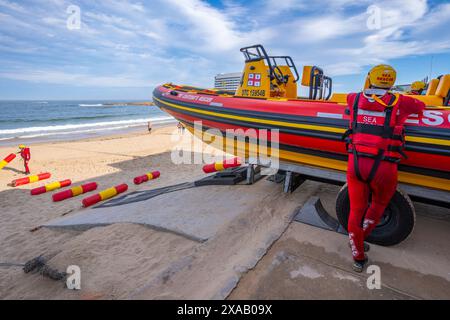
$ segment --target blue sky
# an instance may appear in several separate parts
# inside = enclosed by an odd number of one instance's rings
[[[450,72],[450,34],[448,27],[450,12],[450,1],[402,0],[359,1],[349,0],[252,0],[248,1],[226,0],[205,1],[197,0],[104,0],[100,1],[84,0],[0,0],[0,99],[149,99],[154,85],[170,82],[212,87],[214,74],[241,71],[243,64],[240,47],[258,43],[265,45],[269,53],[291,55],[300,69],[302,65],[313,64],[323,67],[326,73],[333,77],[336,91],[351,91],[360,89],[369,66],[380,63],[389,63],[398,69],[398,83],[407,83],[430,75],[430,62],[433,58],[432,76]],[[74,4],[81,9],[81,28],[74,30],[67,29],[67,7]]]

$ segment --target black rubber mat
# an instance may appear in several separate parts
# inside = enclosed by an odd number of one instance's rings
[[[98,206],[93,208],[103,208],[112,207],[134,203],[148,200],[155,197],[165,194],[178,191],[198,187],[192,182],[187,182],[189,183],[184,183],[176,185],[169,186],[157,189],[152,190],[140,191],[136,191],[113,199]]]
[[[208,176],[202,179],[194,182],[196,186],[219,185],[235,185],[245,180],[247,176],[247,167],[241,167],[239,168],[234,168],[219,172],[211,176]]]
[[[137,191],[120,196],[104,203],[94,207],[94,208],[105,208],[119,206],[148,200],[155,197],[165,194],[198,187],[214,185],[234,185],[246,179],[246,167],[241,168],[234,168],[222,171],[194,182],[189,182],[155,189],[153,190]]]
[[[342,227],[338,221],[329,214],[323,206],[319,198],[314,196],[310,198],[296,214],[294,218],[295,221],[307,224],[312,226],[321,228],[327,230],[337,232],[343,234],[347,234],[346,230]]]

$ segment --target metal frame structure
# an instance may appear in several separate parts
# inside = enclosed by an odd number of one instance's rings
[[[298,82],[300,78],[298,71],[293,60],[290,56],[269,56],[266,51],[262,45],[254,45],[247,47],[241,48],[240,50],[244,55],[246,62],[253,61],[265,60],[268,66],[270,71],[270,75],[271,79],[275,79],[274,71],[279,65],[276,60],[283,59],[286,66],[292,69],[295,76],[294,83]],[[251,51],[253,48],[254,52]]]

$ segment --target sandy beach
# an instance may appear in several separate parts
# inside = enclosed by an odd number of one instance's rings
[[[121,263],[114,258],[120,251],[128,253],[124,260],[131,261],[129,255],[139,255],[146,247],[145,242],[162,241],[161,250],[165,250],[164,242],[177,250],[184,250],[183,246],[174,245],[177,241],[176,237],[161,239],[146,228],[133,225],[122,225],[96,230],[87,239],[84,233],[62,232],[43,229],[32,233],[30,229],[59,216],[81,209],[81,197],[54,204],[48,194],[32,198],[28,191],[33,187],[44,185],[43,182],[15,189],[6,185],[11,181],[24,176],[22,172],[22,163],[18,159],[0,173],[0,202],[2,206],[0,218],[0,262],[23,262],[42,254],[52,254],[62,250],[67,245],[80,254],[79,259],[86,259],[86,245],[101,251],[102,246],[110,247],[113,256],[104,261],[112,270]],[[170,160],[171,134],[176,129],[173,125],[157,129],[150,135],[144,130],[140,133],[107,137],[83,141],[38,144],[32,146],[32,160],[30,164],[33,173],[49,172],[53,175],[51,181],[71,178],[75,186],[84,182],[97,181],[100,190],[122,183],[127,182],[131,190],[135,189],[131,178],[152,170],[159,170],[164,173],[164,182],[169,184],[175,180],[184,178],[181,174],[174,177]],[[0,269],[0,298],[44,298],[25,286],[19,289],[26,281],[21,269]],[[2,147],[0,152],[7,154],[17,151],[12,147]],[[56,297],[49,289],[47,298]],[[124,279],[123,285],[133,285],[129,281]],[[115,288],[106,297],[114,297]],[[177,173],[185,172],[188,177],[190,170],[181,170]],[[153,185],[158,185],[161,181],[155,181]],[[100,262],[90,260],[94,265]],[[112,278],[117,278],[112,272]],[[111,287],[111,283],[104,284]],[[70,293],[67,297],[73,297]],[[128,237],[133,237],[135,241]]]
[[[280,186],[263,179],[254,185],[218,186],[170,194],[155,202],[142,203],[149,215],[162,210],[180,226],[195,227],[208,219],[213,219],[207,241],[197,241],[169,230],[129,223],[119,223],[82,230],[40,228],[33,232],[31,230],[61,216],[71,217],[87,211],[81,207],[82,196],[59,203],[53,203],[49,194],[33,197],[29,194],[30,186],[15,188],[7,186],[10,181],[23,176],[21,162],[16,160],[0,173],[0,299],[224,299],[228,297],[240,299],[257,298],[265,299],[356,298],[408,299],[413,298],[449,298],[449,269],[450,253],[445,244],[449,239],[450,222],[445,217],[445,209],[417,204],[418,225],[412,237],[400,245],[390,248],[374,247],[374,259],[390,272],[382,290],[368,291],[363,285],[368,275],[355,276],[350,267],[350,257],[344,236],[301,224],[292,222],[293,213],[313,195],[321,196],[328,211],[333,212],[334,200],[339,188],[309,181],[291,194],[284,194]],[[32,172],[52,172],[52,181],[70,178],[74,185],[94,181],[99,182],[99,190],[125,182],[130,186],[129,192],[148,190],[204,178],[200,165],[174,165],[171,160],[171,150],[175,144],[173,137],[179,134],[175,125],[155,128],[150,135],[147,131],[80,141],[45,143],[32,145],[32,160],[30,164]],[[24,274],[21,267],[10,264],[21,264],[40,255],[46,257],[51,267],[64,272],[69,265],[78,265],[82,271],[82,289],[78,291],[66,290],[64,282],[55,282],[38,274]],[[161,179],[136,187],[131,178],[152,170],[161,170]],[[1,147],[0,155],[17,151],[12,147]],[[178,221],[182,215],[186,221]],[[42,182],[31,186],[41,186]]]
[[[292,202],[279,212],[263,208],[271,202],[281,204],[280,191],[270,197],[266,196],[271,184],[267,183],[250,198],[240,191],[235,192],[236,197],[245,197],[233,205],[225,198],[222,207],[225,211],[244,208],[247,201],[253,209],[245,219],[238,217],[226,225],[220,226],[217,235],[205,244],[171,233],[133,224],[119,224],[91,229],[86,231],[40,229],[30,232],[34,228],[63,215],[70,216],[87,209],[81,208],[82,196],[59,203],[52,203],[49,193],[32,198],[28,191],[33,187],[42,186],[45,182],[17,188],[6,186],[10,181],[23,176],[20,161],[16,161],[1,172],[0,185],[0,201],[2,205],[0,241],[0,263],[22,263],[41,255],[50,259],[49,265],[64,272],[68,265],[79,265],[83,274],[83,289],[75,292],[65,289],[63,283],[47,279],[38,274],[24,274],[21,267],[0,267],[0,299],[107,299],[130,298],[160,299],[169,298],[225,298],[237,282],[241,273],[254,266],[273,240],[274,235],[280,234],[289,222],[288,218],[297,203]],[[79,141],[47,143],[32,145],[31,172],[52,172],[52,181],[71,178],[74,185],[95,181],[99,184],[99,190],[125,182],[130,186],[129,192],[154,188],[195,180],[204,177],[200,165],[173,165],[170,156],[170,151],[174,144],[172,134],[179,134],[175,125],[154,129],[152,133],[144,132]],[[132,178],[152,170],[161,170],[161,178],[139,187],[132,184]],[[188,277],[183,273],[182,279],[169,285],[170,275],[187,266],[195,273]],[[197,203],[186,203],[175,195],[169,202],[181,204],[180,210],[195,210]],[[251,228],[253,232],[244,232],[255,219],[264,223]],[[219,191],[211,189],[200,195],[216,197]],[[15,152],[14,147],[0,148],[1,154]],[[206,203],[207,210],[217,210],[211,203]]]

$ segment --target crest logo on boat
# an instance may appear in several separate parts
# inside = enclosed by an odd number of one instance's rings
[[[250,73],[248,76],[248,86],[260,87],[261,85],[261,74],[259,73]]]

